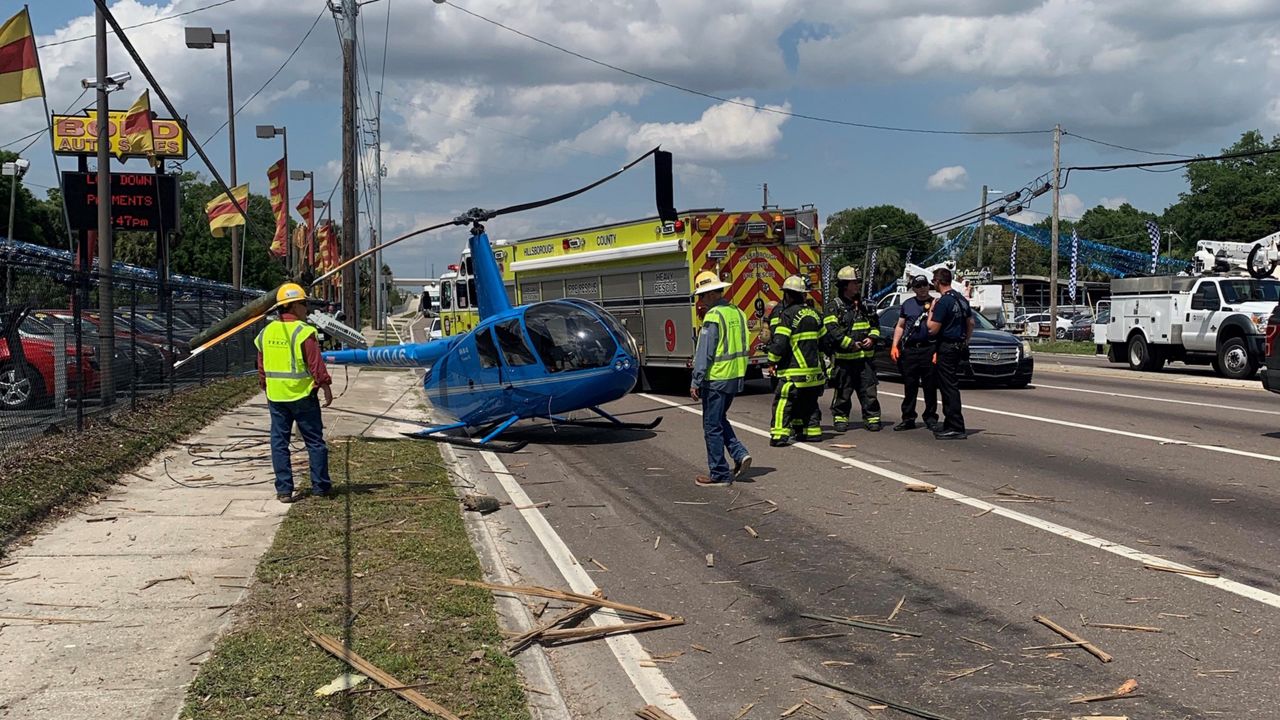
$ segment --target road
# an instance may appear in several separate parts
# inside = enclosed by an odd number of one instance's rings
[[[792,677],[806,674],[953,718],[1065,718],[1100,713],[1145,718],[1276,717],[1273,683],[1280,672],[1280,642],[1272,624],[1280,611],[1280,548],[1274,531],[1280,496],[1280,402],[1258,388],[1170,384],[1163,376],[1090,374],[1042,360],[1033,386],[1023,390],[965,388],[968,441],[939,443],[924,431],[828,434],[823,443],[776,450],[766,444],[771,395],[762,386],[737,399],[730,413],[755,460],[751,476],[729,488],[696,488],[691,478],[705,470],[701,420],[689,398],[673,394],[632,394],[610,409],[634,421],[665,418],[655,431],[611,431],[534,425],[509,436],[535,442],[519,454],[499,456],[463,451],[459,455],[548,508],[507,511],[509,555],[525,582],[565,585],[519,516],[545,518],[575,564],[613,599],[682,615],[687,624],[637,637],[661,672],[694,718],[727,718],[754,702],[750,717],[775,717],[805,698],[823,705],[827,717],[864,717],[835,693]],[[625,717],[641,703],[631,684],[604,643],[587,643],[551,652],[577,717]],[[805,619],[799,613],[887,620],[902,599],[894,623],[922,637],[892,635]],[[1106,665],[1077,647],[1028,650],[1065,641],[1032,619],[1040,614],[1085,637],[1116,658]],[[1139,682],[1135,697],[1090,705],[1068,704],[1076,696],[1106,693],[1131,678]],[[880,383],[886,418],[897,419],[901,385]],[[1202,578],[1144,568],[1144,564],[1192,568],[1221,576]],[[1158,627],[1158,633],[1091,627],[1086,622]],[[905,492],[907,482],[934,483],[935,493]],[[778,639],[829,633],[842,636],[780,643]]]

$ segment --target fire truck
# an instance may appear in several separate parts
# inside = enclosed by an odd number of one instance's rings
[[[725,296],[748,317],[750,375],[758,377],[767,361],[764,350],[767,308],[781,299],[781,284],[790,274],[804,276],[815,290],[814,300],[820,305],[821,267],[817,210],[810,205],[795,209],[728,212],[721,208],[689,210],[668,223],[654,217],[511,241],[499,241],[493,250],[513,301],[524,304],[565,297],[582,298],[603,306],[628,329],[638,343],[644,369],[691,369],[701,312],[691,291],[693,277],[703,270],[714,270],[730,285]],[[441,316],[449,319],[445,334],[463,333],[475,325],[469,264],[465,255],[455,272],[441,278]]]

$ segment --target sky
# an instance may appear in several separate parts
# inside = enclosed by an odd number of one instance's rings
[[[500,207],[560,193],[603,176],[657,144],[675,154],[677,208],[758,208],[767,182],[770,202],[786,207],[814,203],[823,217],[849,207],[895,204],[933,223],[977,208],[982,184],[1007,193],[1052,170],[1052,127],[1062,124],[1062,166],[1169,159],[1152,153],[1215,154],[1250,129],[1280,134],[1280,2],[1261,0],[731,0],[377,0],[361,7],[358,23],[361,115],[373,119],[381,97],[384,238],[457,216],[469,207]],[[342,61],[337,27],[323,0],[120,0],[109,4],[123,26],[161,20],[127,32],[142,56],[228,180],[227,114],[225,50],[186,49],[184,26],[232,31],[239,179],[265,195],[267,167],[281,155],[281,141],[255,138],[257,123],[288,127],[290,168],[314,171],[317,197],[327,197],[340,176]],[[79,83],[94,74],[91,0],[35,0],[30,10],[52,111],[78,110],[95,100]],[[511,239],[654,215],[652,174],[647,164],[598,189],[562,204],[489,222],[490,237]],[[1072,174],[1062,196],[1061,215],[1075,218],[1092,206],[1129,204],[1159,213],[1185,190],[1183,174],[1127,171]],[[440,274],[465,245],[465,231],[454,229],[411,239],[387,251],[385,260],[400,278]],[[44,111],[38,99],[0,106],[0,146],[40,129]],[[111,99],[113,109],[126,109],[146,83],[115,39],[109,44],[109,71],[132,70],[133,80]],[[33,165],[25,180],[39,189],[56,184],[47,143],[39,141],[25,152]],[[1050,210],[1046,194],[1017,219],[1034,221]],[[869,129],[847,123],[936,131],[927,133]],[[194,153],[183,167],[210,176]],[[0,0],[0,15],[12,15],[22,4]],[[556,50],[537,39],[594,59],[615,69]],[[378,199],[371,194],[361,211],[376,216]],[[366,178],[373,177],[373,149],[365,149]],[[362,243],[369,243],[370,217],[361,217]],[[292,198],[301,198],[307,184],[292,183]],[[137,159],[116,170],[146,170]]]

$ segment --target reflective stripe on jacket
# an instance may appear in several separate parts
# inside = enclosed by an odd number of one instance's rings
[[[869,337],[877,344],[881,335],[878,316],[872,308],[861,300],[849,301],[842,298],[836,298],[830,311],[823,320],[828,333],[827,351],[838,361],[869,359],[875,356],[875,344],[869,349],[857,348],[857,342]]]
[[[777,367],[777,376],[788,379],[795,387],[806,387],[819,386],[825,384],[825,372],[822,364],[821,353],[822,342],[827,333],[820,316],[812,309],[803,304],[789,306],[778,314],[773,336],[768,347],[768,358]]]
[[[307,368],[302,349],[302,343],[317,333],[314,327],[302,321],[275,321],[269,322],[254,341],[261,355],[268,399],[275,402],[289,402],[306,398],[314,390],[315,382]]]
[[[710,381],[732,380],[745,377],[747,366],[747,322],[744,313],[735,306],[726,303],[714,306],[708,310],[703,323],[715,323],[718,327],[718,340],[714,356],[706,377]]]

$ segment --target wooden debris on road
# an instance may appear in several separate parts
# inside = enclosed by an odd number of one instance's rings
[[[701,652],[708,654],[713,654],[712,651],[700,645],[695,644],[691,644],[690,647],[695,650]]]
[[[950,682],[972,675],[988,668],[994,665],[994,663],[987,663],[985,665],[968,669],[950,675],[942,682]]]
[[[825,633],[821,634],[817,634],[798,636],[793,636],[778,638],[776,643],[787,643],[791,642],[812,640],[819,639],[826,639],[838,637],[847,637],[851,633]]]
[[[714,554],[708,552],[705,557],[706,567],[710,568],[714,566]]]
[[[807,676],[798,674],[792,676],[798,679],[861,698],[887,707],[905,713],[929,720],[952,720],[951,718],[926,710],[888,700],[854,689]]]
[[[966,637],[960,635],[960,639],[983,648],[987,650],[994,650],[994,648],[987,643]]]
[[[195,582],[189,572],[182,575],[164,578],[160,578],[149,580],[140,590],[146,590],[158,584],[171,581],[185,580],[194,585]]]
[[[753,538],[758,538],[759,536],[757,532],[749,525],[745,525],[744,530]]]
[[[1197,577],[1212,578],[1217,578],[1221,576],[1218,573],[1209,571],[1204,571],[1187,568],[1160,565],[1148,563],[1144,563],[1144,568],[1151,570],[1185,575]]]
[[[584,604],[579,604],[549,622],[514,637],[508,641],[505,650],[508,656],[513,656],[538,639],[545,632],[563,624],[575,623],[584,619],[595,610],[595,606]]]
[[[652,705],[648,705],[643,708],[635,712],[635,715],[642,720],[675,720],[675,718],[659,708]]]
[[[824,622],[840,624],[870,630],[914,637],[922,637],[921,633],[905,629],[900,627],[862,621],[847,618],[806,613],[799,613],[800,617]]]
[[[588,558],[589,562],[595,565],[601,570],[606,572],[610,571],[608,567],[593,558]]]
[[[1096,628],[1143,632],[1160,633],[1164,631],[1158,627],[1131,625],[1110,623],[1084,622],[1083,626]]]
[[[750,712],[754,707],[756,703],[752,702],[744,705],[734,717],[733,720],[740,720]]]
[[[766,504],[774,504],[767,500],[762,500],[742,505],[732,506],[726,508],[726,512],[730,512]]]
[[[1035,615],[1032,619],[1053,631],[1070,641],[1080,643],[1080,647],[1096,657],[1103,663],[1108,663],[1114,660],[1112,656],[1091,643],[1082,637],[1063,627],[1043,615]]]
[[[304,628],[306,635],[322,649],[348,664],[354,669],[388,689],[401,688],[392,690],[396,694],[425,712],[432,713],[446,720],[461,720],[459,717],[434,701],[424,696],[415,690],[406,688],[404,683],[361,657],[353,651],[347,649],[336,639]]]
[[[937,486],[927,483],[910,483],[905,485],[905,490],[910,492],[927,493],[932,493],[936,492]]]
[[[891,622],[893,621],[902,608],[905,602],[905,595],[900,598],[900,599],[890,614],[887,616],[886,621]]]
[[[1139,685],[1135,679],[1128,679],[1114,691],[1109,693],[1098,695],[1077,697],[1071,700],[1069,704],[1082,704],[1115,700],[1121,699],[1142,697],[1142,695],[1133,693]]]

